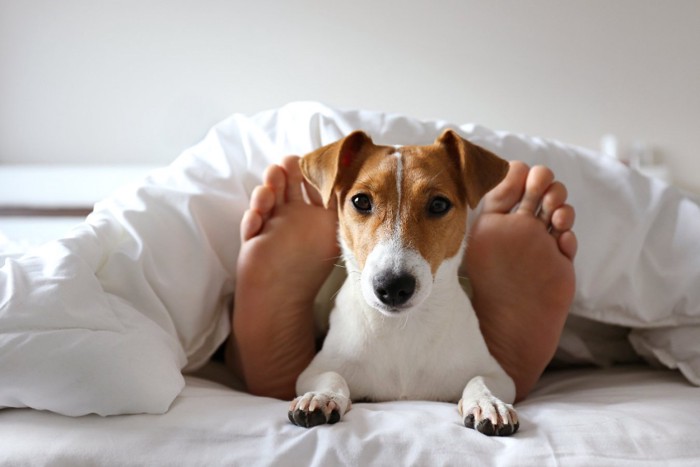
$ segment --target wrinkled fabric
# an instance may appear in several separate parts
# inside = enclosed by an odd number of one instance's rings
[[[572,146],[493,130],[475,125],[455,125],[442,121],[424,122],[401,115],[367,111],[341,111],[316,103],[297,103],[249,117],[235,114],[214,127],[202,142],[185,151],[174,163],[97,204],[93,213],[67,237],[48,244],[25,257],[7,259],[0,269],[0,407],[33,407],[70,415],[137,413],[163,413],[184,386],[181,374],[201,367],[230,332],[228,311],[235,284],[235,263],[240,248],[239,225],[253,188],[260,183],[264,167],[289,154],[303,154],[357,129],[365,130],[379,144],[429,144],[448,126],[503,157],[551,167],[568,188],[570,202],[576,207],[579,253],[575,263],[578,284],[572,314],[600,322],[632,328],[632,344],[640,354],[682,371],[689,380],[700,385],[700,241],[700,207],[673,188],[638,174],[618,162]]]

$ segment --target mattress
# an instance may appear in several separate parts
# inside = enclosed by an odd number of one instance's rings
[[[462,426],[455,404],[411,401],[357,403],[340,423],[307,429],[292,425],[287,419],[288,402],[253,396],[229,386],[223,368],[211,363],[203,374],[186,376],[186,386],[167,413],[160,415],[85,416],[76,418],[27,409],[0,410],[0,465],[266,465],[295,466],[370,465],[509,465],[532,466],[565,465],[699,465],[700,445],[696,440],[700,429],[700,392],[678,373],[641,366],[618,367],[606,369],[588,368],[548,371],[528,399],[518,405],[521,422],[520,432],[510,438],[490,438]]]

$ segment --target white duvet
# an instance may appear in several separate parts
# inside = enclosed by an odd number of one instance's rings
[[[418,121],[404,116],[365,111],[340,111],[314,103],[298,103],[250,117],[236,115],[215,126],[201,143],[187,150],[172,165],[98,203],[93,214],[67,237],[50,243],[22,258],[6,260],[0,270],[0,407],[30,407],[68,415],[166,412],[186,384],[182,373],[200,368],[229,334],[229,308],[235,281],[235,263],[240,244],[237,228],[253,187],[259,183],[264,167],[288,154],[303,154],[359,128],[365,130],[380,144],[427,144],[446,127],[457,128],[463,136],[506,158],[550,166],[569,189],[571,203],[576,207],[579,254],[575,264],[578,284],[572,315],[586,320],[632,328],[628,339],[640,356],[680,370],[688,380],[700,385],[700,231],[700,208],[672,187],[644,177],[613,160],[599,157],[585,150],[535,138],[488,130],[480,126]],[[618,348],[571,327],[561,344],[566,354],[589,361],[616,360],[616,355],[601,355],[599,348]]]

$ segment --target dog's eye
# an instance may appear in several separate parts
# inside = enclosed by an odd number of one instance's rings
[[[351,200],[354,206],[359,212],[364,213],[369,213],[372,209],[372,204],[370,199],[368,195],[364,194],[358,194],[353,196]]]
[[[445,214],[451,209],[452,205],[450,201],[444,197],[438,196],[431,200],[428,206],[428,210],[429,214],[436,216],[440,216]]]

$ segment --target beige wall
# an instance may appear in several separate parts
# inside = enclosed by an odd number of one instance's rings
[[[186,1],[0,0],[0,163],[66,163],[167,162],[202,136],[209,126],[233,112],[255,112],[294,100],[313,99],[344,107],[358,107],[405,112],[422,118],[443,118],[558,139],[596,148],[603,133],[616,133],[624,146],[640,140],[654,146],[680,186],[700,193],[700,0],[659,0],[397,1],[359,0],[345,1]]]

